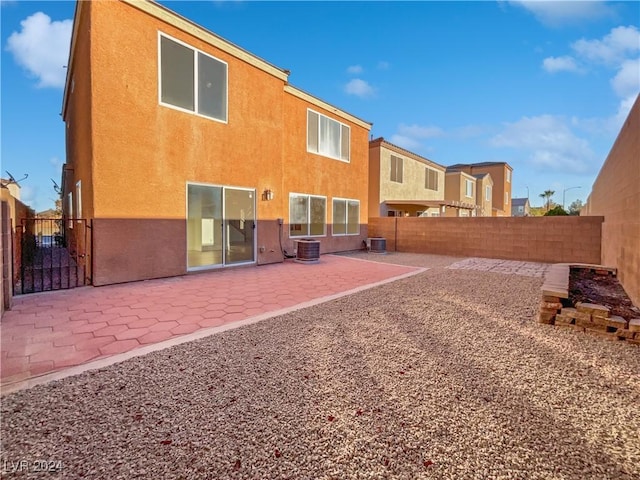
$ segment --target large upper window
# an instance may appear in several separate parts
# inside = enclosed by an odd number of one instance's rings
[[[438,172],[430,168],[426,167],[425,170],[425,188],[431,190],[438,191]]]
[[[160,34],[160,87],[159,91],[161,104],[167,105],[225,122],[227,121],[227,64],[194,48]]]
[[[308,109],[307,128],[307,151],[349,162],[350,158],[350,127],[314,111]]]
[[[392,182],[403,183],[403,158],[391,155],[390,162],[390,179]]]
[[[290,237],[307,236],[322,236],[326,234],[326,197],[308,195],[304,194],[297,194],[291,193],[289,201],[289,227]]]
[[[360,233],[359,222],[360,203],[358,200],[342,199],[333,199],[333,235],[357,235]]]
[[[511,171],[508,169],[507,168],[506,175],[506,180],[509,184],[511,181]]]

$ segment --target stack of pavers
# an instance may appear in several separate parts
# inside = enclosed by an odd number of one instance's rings
[[[610,309],[604,306],[595,304],[578,302],[575,308],[569,307],[562,308],[560,313],[556,315],[555,321],[555,325],[560,326],[572,326],[574,329],[586,331],[606,338],[616,339],[613,335],[617,330],[626,328],[626,321],[621,317],[610,314]]]

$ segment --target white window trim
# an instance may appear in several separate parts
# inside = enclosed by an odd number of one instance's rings
[[[73,221],[74,217],[73,206],[73,196],[71,191],[67,195],[67,202],[68,226],[71,230],[73,227]]]
[[[358,214],[360,215],[361,202],[357,199],[337,197],[333,197],[331,207],[332,205],[332,216],[333,214],[333,205],[335,201],[345,201],[345,232],[347,233],[341,234],[336,234],[332,232],[332,236],[338,237],[349,236],[356,236],[360,235],[360,232],[356,233],[348,233],[348,226],[349,222],[348,211],[348,206],[347,202],[358,202]],[[358,216],[358,224],[360,227],[360,219]],[[335,224],[333,217],[332,219],[332,225]]]
[[[159,105],[179,111],[224,124],[228,124],[229,115],[228,100],[229,66],[227,62],[194,47],[165,33],[158,31],[157,49],[158,61],[158,99]],[[194,111],[170,104],[162,101],[162,83],[161,79],[162,75],[161,52],[161,38],[164,37],[194,51]],[[197,112],[198,98],[198,67],[197,54],[200,53],[226,65],[227,69],[226,82],[225,89],[226,93],[225,100],[226,119],[224,120],[202,114]]]
[[[321,235],[303,234],[305,235],[291,235],[290,226],[289,229],[289,238],[294,239],[298,239],[304,237],[322,238],[327,236],[327,201],[328,197],[319,195],[308,194],[304,193],[290,192],[289,195],[289,202],[288,206],[289,210],[289,226],[292,225],[291,216],[291,208],[290,208],[292,196],[301,196],[306,197],[309,199],[307,215],[307,225],[310,231],[311,220],[310,215],[311,215],[310,200],[312,198],[320,198],[325,200],[325,210],[324,221],[323,234]]]
[[[306,124],[307,122],[306,135],[306,144],[307,152],[327,158],[340,161],[344,163],[350,163],[351,151],[351,127],[327,115],[325,115],[317,111],[307,107]],[[341,127],[343,126],[348,127],[349,131],[348,159],[344,159],[325,154],[318,151],[309,150],[308,132],[309,130],[309,117],[308,112],[312,112],[318,115],[329,119],[338,123]],[[320,142],[320,124],[322,123],[318,119],[318,145]],[[342,128],[340,128],[340,147],[342,147]]]
[[[508,168],[506,174],[506,182],[509,183],[511,182],[511,172]]]
[[[80,223],[82,218],[82,203],[81,186],[81,182],[80,180],[76,182],[76,209],[77,219],[78,223]]]
[[[491,186],[486,186],[485,191],[485,201],[489,201],[491,198]]]
[[[473,198],[473,181],[468,179],[465,179],[465,197],[469,198]],[[468,186],[471,185],[471,194],[467,193],[469,192],[469,190]]]
[[[505,192],[505,205],[508,205],[509,203],[509,196],[508,192]]]

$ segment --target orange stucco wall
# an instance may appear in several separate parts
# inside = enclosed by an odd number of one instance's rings
[[[323,252],[358,248],[362,239],[330,236],[331,200],[334,196],[361,200],[360,216],[366,236],[367,200],[367,130],[314,105],[313,109],[351,126],[351,163],[346,163],[306,153],[306,101],[285,92],[285,81],[131,5],[119,2],[87,2],[82,10],[90,13],[91,29],[80,29],[78,44],[91,51],[76,50],[76,92],[80,84],[90,85],[90,106],[78,115],[89,120],[88,144],[89,154],[85,155],[87,145],[71,141],[70,156],[91,170],[92,206],[86,211],[97,222],[93,231],[94,247],[95,285],[186,273],[186,182],[256,189],[257,264],[281,261],[278,218],[283,218],[283,244],[292,248],[287,232],[289,191],[327,196],[328,236],[321,239]],[[158,31],[228,63],[228,121],[224,123],[160,105],[158,90]],[[261,195],[268,188],[274,192],[274,200],[264,200]],[[79,56],[90,65],[90,69],[80,69]],[[162,222],[162,228],[151,225],[149,221]]]
[[[596,215],[605,216],[602,231],[602,254],[601,263],[608,266],[617,267],[618,276],[626,292],[634,303],[640,307],[640,95],[636,100],[594,184],[586,206],[581,212],[581,215]]]

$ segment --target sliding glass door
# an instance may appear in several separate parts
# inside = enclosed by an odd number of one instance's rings
[[[255,191],[228,187],[187,184],[187,269],[193,270],[240,263],[249,263],[255,261]]]

